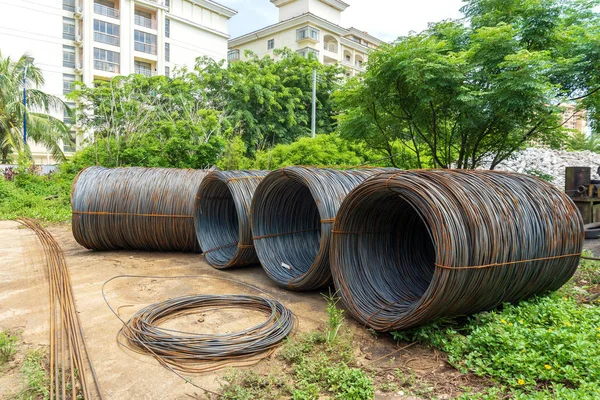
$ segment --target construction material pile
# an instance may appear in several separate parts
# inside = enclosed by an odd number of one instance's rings
[[[461,315],[491,309],[504,302],[513,302],[550,290],[556,290],[569,280],[576,270],[583,246],[583,221],[572,200],[548,183],[530,176],[507,172],[448,170],[410,171],[366,169],[343,171],[302,167],[287,167],[268,173],[261,171],[199,171],[194,183],[172,182],[166,186],[160,175],[148,173],[144,193],[151,193],[152,213],[159,205],[167,207],[171,217],[177,213],[194,216],[194,223],[182,218],[170,218],[166,224],[145,223],[143,232],[132,225],[146,219],[111,217],[113,232],[106,232],[106,220],[74,215],[74,234],[85,239],[117,234],[126,243],[148,243],[149,238],[160,236],[169,246],[147,246],[156,249],[191,249],[188,236],[196,235],[209,263],[219,269],[260,262],[270,278],[283,287],[295,290],[312,290],[334,284],[349,312],[362,323],[379,331],[405,329],[444,316]],[[121,183],[115,191],[101,189],[102,204],[110,207],[88,206],[99,202],[74,198],[74,212],[100,211],[114,213],[125,208],[122,196],[137,198],[138,187],[132,183]],[[88,195],[103,184],[101,175],[92,176],[91,171],[85,177]],[[93,246],[103,240],[77,240],[95,248],[113,248],[118,246]],[[141,207],[127,209],[129,213],[145,213]]]

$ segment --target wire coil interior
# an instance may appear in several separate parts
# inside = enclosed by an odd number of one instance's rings
[[[258,264],[258,259],[253,245],[251,227],[249,222],[251,201],[257,186],[269,171],[213,171],[204,178],[197,195],[194,216],[197,239],[210,266],[220,269]]]
[[[295,290],[311,290],[329,286],[332,282],[329,261],[329,244],[333,225],[338,209],[346,194],[364,180],[384,170],[381,169],[344,170],[321,169],[304,167],[287,167],[272,172],[264,178],[256,190],[252,204],[251,218],[255,249],[262,265],[269,277],[282,287]]]
[[[583,223],[575,205],[566,195],[547,183],[531,176],[490,171],[433,170],[384,173],[366,181],[349,194],[340,209],[335,225],[331,251],[331,266],[335,284],[345,306],[359,321],[376,330],[385,331],[409,328],[443,316],[464,315],[490,309],[504,302],[513,302],[549,290],[556,290],[571,278],[577,267],[583,243]]]

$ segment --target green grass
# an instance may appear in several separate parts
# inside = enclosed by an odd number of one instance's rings
[[[498,391],[518,399],[522,398],[595,399],[600,398],[600,305],[585,304],[579,301],[582,296],[582,282],[589,283],[584,288],[594,287],[593,282],[600,282],[600,269],[598,265],[584,260],[574,279],[558,292],[532,298],[514,305],[506,303],[501,309],[482,313],[469,317],[466,322],[459,323],[453,320],[440,320],[428,325],[405,331],[392,333],[395,339],[419,342],[439,349],[447,353],[449,362],[464,373],[471,372],[477,375],[491,378],[498,386],[478,395],[472,394],[464,398],[497,398]]]
[[[49,376],[46,368],[47,362],[46,354],[40,349],[28,351],[20,371],[24,374],[24,388],[14,397],[19,400],[42,399],[49,399]]]
[[[279,361],[284,364],[265,374],[260,375],[252,371],[232,371],[226,375],[221,386],[222,399],[237,400],[291,398],[295,400],[314,400],[322,398],[329,398],[349,400],[359,400],[372,399],[374,395],[373,379],[364,371],[355,367],[352,343],[352,335],[343,322],[342,311],[336,308],[337,298],[330,293],[326,298],[328,302],[327,308],[328,318],[323,329],[299,335],[285,343],[278,357]]]
[[[20,217],[28,217],[47,222],[65,222],[71,218],[70,197],[70,191],[74,176],[66,174],[57,174],[46,177],[27,173],[18,173],[13,181],[7,181],[0,177],[0,219],[14,219]]]
[[[16,345],[18,340],[17,336],[9,332],[4,331],[0,333],[0,366],[7,362],[12,360],[16,352]]]

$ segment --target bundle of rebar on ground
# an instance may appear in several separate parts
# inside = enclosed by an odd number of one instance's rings
[[[251,227],[249,221],[251,202],[257,186],[270,171],[212,171],[204,179],[198,191],[194,217],[197,239],[209,264],[218,269],[246,266],[259,263],[253,246]]]
[[[196,236],[193,218],[195,199],[199,186],[209,170],[191,170],[159,168],[115,168],[91,167],[80,172],[73,185],[72,192],[72,228],[75,239],[84,247],[97,250],[128,249],[194,252],[200,251]]]
[[[176,298],[148,306],[137,312],[123,327],[120,332],[131,348],[138,352],[152,355],[164,366],[175,372],[196,373],[209,372],[229,366],[244,366],[253,365],[272,354],[276,347],[295,329],[295,319],[293,313],[278,301],[258,296],[242,295],[194,295]],[[266,315],[267,319],[256,326],[233,333],[207,334],[185,332],[159,327],[170,319],[186,315],[213,310],[221,311],[226,309],[244,309],[248,311],[257,311]]]
[[[255,248],[261,263],[270,278],[283,287],[295,290],[309,290],[321,288],[333,284],[329,263],[329,253],[331,233],[338,209],[347,194],[355,187],[366,179],[385,170],[378,169],[344,170],[322,169],[303,167],[287,167],[272,172],[264,178],[256,190],[252,204],[251,215],[252,230]]]
[[[432,170],[424,171],[386,172],[366,181],[349,194],[340,209],[335,223],[331,248],[331,266],[336,286],[343,303],[353,316],[366,325],[378,331],[389,331],[409,328],[443,316],[465,315],[493,308],[505,302],[515,302],[533,295],[560,288],[576,272],[583,245],[583,221],[575,205],[566,195],[547,183],[531,176],[493,171]]]
[[[39,238],[44,250],[46,261],[50,293],[49,299],[50,313],[49,387],[49,399],[102,399],[102,394],[87,348],[84,335],[74,299],[70,276],[62,250],[54,238],[37,222],[27,219],[20,219],[19,222],[33,230]]]

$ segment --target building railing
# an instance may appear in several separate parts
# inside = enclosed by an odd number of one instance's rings
[[[119,19],[120,14],[118,9],[115,9],[98,3],[94,3],[94,12],[98,14],[106,16],[112,18]]]
[[[237,61],[240,59],[240,51],[237,49],[236,49],[228,52],[227,58],[228,62],[232,62]]]
[[[334,53],[338,54],[338,47],[336,43],[325,43],[324,46],[324,50]]]
[[[119,73],[120,71],[120,65],[117,63],[99,60],[94,60],[94,69],[113,73]]]
[[[151,77],[156,75],[155,70],[154,72],[151,68],[139,67],[136,66],[134,69],[134,73],[144,75],[148,77]]]
[[[157,53],[157,49],[156,45],[144,43],[136,41],[134,43],[134,50],[137,51],[143,52],[149,54],[156,55]]]
[[[135,25],[141,26],[144,27],[151,29],[157,29],[157,20],[148,18],[140,15],[135,14],[137,15],[134,15],[134,21]]]
[[[99,32],[94,32],[94,40],[97,42],[103,43],[115,46],[119,46],[120,42],[120,40],[119,36],[111,35]]]

